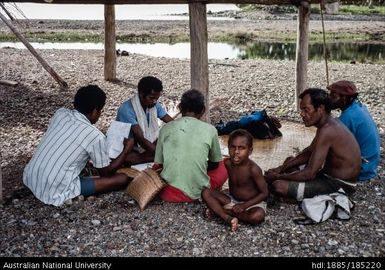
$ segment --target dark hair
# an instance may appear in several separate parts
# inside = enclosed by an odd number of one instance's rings
[[[151,94],[152,91],[157,92],[161,92],[163,89],[162,80],[161,82],[158,78],[151,76],[148,76],[141,78],[138,84],[138,92],[145,97]]]
[[[205,107],[205,102],[203,94],[199,91],[195,89],[191,89],[183,93],[179,107],[182,113],[191,112],[198,114],[202,113]]]
[[[246,130],[242,129],[236,129],[230,133],[228,141],[228,145],[230,145],[230,144],[235,138],[240,137],[245,137],[247,140],[248,146],[251,148],[253,145],[253,138],[251,134]]]
[[[299,98],[303,100],[304,96],[309,95],[311,99],[312,104],[316,110],[320,105],[324,105],[326,113],[330,113],[331,112],[332,104],[330,97],[330,96],[327,91],[317,88],[309,88],[302,92],[299,96]]]
[[[105,104],[106,99],[106,95],[103,90],[96,85],[87,85],[89,86],[82,87],[78,90],[75,96],[74,101],[74,108],[78,111],[85,115],[92,112],[95,108],[96,109],[100,112],[103,108]]]
[[[358,97],[359,93],[355,93],[354,95],[348,96],[346,107],[348,107],[356,100],[358,100]]]

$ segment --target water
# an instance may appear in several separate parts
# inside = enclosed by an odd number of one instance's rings
[[[295,43],[289,43],[254,42],[243,45],[237,45],[224,43],[208,42],[208,55],[209,59],[253,59],[257,58],[279,60],[295,60]],[[329,54],[328,60],[348,62],[354,61],[362,63],[385,63],[385,44],[347,43],[329,43],[327,46]],[[117,43],[116,48],[122,50],[126,50],[127,52],[147,55],[155,57],[163,57],[185,59],[190,59],[190,43],[178,43],[174,44],[162,43]],[[33,47],[39,49],[59,49],[104,50],[104,43],[41,43],[31,42]],[[323,61],[323,44],[311,44],[309,48],[309,59],[315,61]],[[20,49],[25,49],[25,46],[19,42],[4,42],[0,44],[0,48],[5,47],[10,47]]]
[[[362,63],[371,62],[385,62],[385,44],[359,43],[351,43],[337,42],[335,43],[327,43],[326,47],[328,55],[328,59],[332,61],[349,62],[354,61]],[[296,56],[296,43],[282,43],[260,42],[251,42],[246,45],[241,47],[241,53],[240,58],[248,59],[259,58],[263,58],[279,60],[295,60]],[[324,60],[323,47],[323,43],[315,43],[309,45],[309,60],[320,61]]]
[[[51,4],[17,3],[17,6],[25,15],[29,19],[55,19],[86,20],[104,20],[104,5],[93,5]],[[168,19],[175,20],[184,20],[188,19],[188,16],[168,16],[171,14],[179,14],[188,13],[188,4],[152,5],[141,5],[115,5],[115,14],[116,20],[131,20],[135,19],[152,20],[164,20]],[[216,12],[226,10],[238,10],[235,4],[210,4],[206,6],[208,11]],[[8,8],[16,18],[24,18],[19,11],[15,8],[14,4],[7,3],[6,5]],[[219,19],[217,18],[208,18],[211,19]]]
[[[155,57],[163,57],[185,59],[190,59],[190,43],[178,43],[174,44],[160,43],[146,44],[138,43],[131,44],[129,43],[122,43],[120,44],[116,44],[116,48],[121,50],[126,50],[127,52],[147,55]],[[104,50],[104,44],[100,43],[38,43],[32,42],[31,45],[37,49],[63,49],[100,50]],[[225,43],[218,43],[208,42],[208,54],[210,59],[237,58],[237,55],[241,53],[240,49]],[[0,48],[5,47],[10,47],[20,49],[25,49],[25,46],[19,42],[5,42],[0,44]]]

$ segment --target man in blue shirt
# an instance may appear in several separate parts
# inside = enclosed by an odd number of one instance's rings
[[[126,101],[119,107],[116,120],[119,121],[131,124],[131,129],[129,137],[134,138],[135,142],[140,146],[137,149],[129,154],[126,159],[126,163],[131,164],[138,164],[153,161],[156,147],[156,143],[159,133],[158,118],[166,123],[173,120],[158,101],[159,98],[163,89],[162,81],[152,76],[148,76],[141,79],[138,84],[138,94],[135,94],[133,97]]]
[[[359,178],[360,181],[366,181],[374,178],[377,174],[377,167],[380,161],[380,139],[377,127],[374,121],[366,107],[358,101],[357,96],[358,96],[357,89],[354,83],[350,81],[342,80],[334,83],[327,87],[330,91],[333,109],[341,109],[341,114],[339,118],[348,128],[353,134],[359,144],[362,158],[362,163]]]

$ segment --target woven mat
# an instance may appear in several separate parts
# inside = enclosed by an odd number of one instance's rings
[[[286,121],[281,121],[282,126],[280,130],[284,136],[271,140],[263,140],[253,139],[253,152],[250,158],[254,161],[264,170],[276,167],[282,164],[286,157],[297,154],[300,151],[306,147],[309,146],[315,135],[316,128],[312,127],[309,128],[305,127],[303,123],[297,123]],[[228,137],[229,136],[225,135],[219,137],[222,153],[228,153],[227,145]]]

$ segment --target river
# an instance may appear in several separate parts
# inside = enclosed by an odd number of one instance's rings
[[[235,44],[212,42],[208,42],[208,59],[252,59],[259,58],[277,60],[295,60],[296,43],[260,42],[255,41],[244,44]],[[329,61],[368,63],[385,63],[385,44],[357,43],[340,43],[328,43],[327,48],[329,55]],[[117,43],[115,47],[121,51],[125,50],[130,53],[135,53],[158,57],[163,57],[185,59],[190,59],[190,43],[184,42],[175,44],[161,43]],[[36,42],[31,42],[32,46],[37,49],[60,49],[93,50],[104,50],[104,43],[61,42],[55,43],[46,42],[42,43]],[[309,45],[309,60],[316,61],[323,61],[323,46],[320,42]],[[25,46],[19,42],[0,42],[0,48],[9,47],[20,49],[25,49]]]

